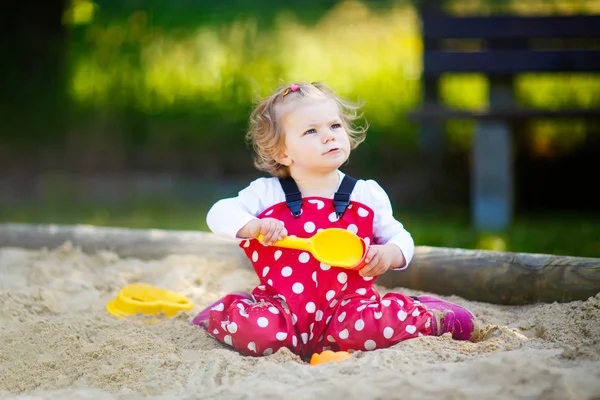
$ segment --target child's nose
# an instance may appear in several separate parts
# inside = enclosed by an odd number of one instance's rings
[[[323,134],[323,143],[327,143],[332,140],[334,140],[334,137],[332,132],[328,130]]]

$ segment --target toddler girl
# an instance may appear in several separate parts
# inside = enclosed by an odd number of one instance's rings
[[[351,151],[364,140],[366,131],[355,126],[358,107],[337,96],[332,89],[321,83],[299,83],[284,86],[258,104],[251,116],[248,138],[255,148],[255,167],[273,176],[255,180],[235,197],[221,200],[212,206],[207,216],[208,227],[215,233],[238,239],[240,246],[251,261],[260,283],[251,293],[237,292],[227,295],[198,314],[192,323],[202,327],[219,340],[250,356],[269,355],[284,346],[304,358],[329,349],[335,351],[371,350],[388,347],[400,341],[426,335],[439,335],[449,332],[458,340],[475,339],[474,316],[463,307],[428,296],[412,297],[397,293],[379,294],[374,285],[376,277],[389,269],[401,270],[407,267],[413,257],[414,245],[412,237],[394,217],[388,195],[374,180],[357,180],[338,170],[348,159]],[[270,246],[287,235],[310,237],[320,230],[333,227],[346,229],[358,235],[369,245],[365,266],[357,271],[319,263],[309,252]],[[262,234],[262,242],[257,239]]]

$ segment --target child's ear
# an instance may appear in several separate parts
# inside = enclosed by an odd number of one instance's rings
[[[282,152],[274,159],[280,164],[286,166],[290,166],[292,162],[291,158],[284,152]]]

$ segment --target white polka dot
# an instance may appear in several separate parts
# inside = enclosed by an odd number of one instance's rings
[[[328,218],[330,222],[334,222],[338,220],[339,219],[336,213],[334,212],[332,212],[329,216]]]
[[[276,250],[278,251],[275,251],[274,255],[274,259],[277,260],[281,257],[282,253],[282,251],[280,250]]]
[[[266,277],[266,276],[268,273],[270,269],[271,268],[267,266],[263,269],[262,273],[262,277]]]
[[[341,291],[345,291],[347,289],[348,285],[348,283],[344,284],[344,285],[341,289]]]
[[[332,335],[328,335],[327,338],[327,340],[331,343],[335,343],[336,340],[335,339]]]
[[[281,272],[282,276],[287,277],[291,276],[293,271],[291,267],[287,266],[283,268],[282,268]]]
[[[350,301],[350,299],[346,299],[341,302],[341,306],[346,306]]]
[[[219,334],[219,330],[218,329],[214,329],[213,332],[214,336],[215,335]]]
[[[340,332],[339,333],[339,337],[342,339],[347,339],[349,337],[349,333],[348,329],[345,329]]]
[[[364,321],[361,319],[360,319],[355,322],[355,329],[358,331],[362,331],[364,329],[365,325]]]
[[[336,292],[334,290],[330,290],[326,293],[326,297],[327,301],[329,301],[335,296]]]
[[[329,324],[330,320],[331,322],[332,316],[331,315],[327,318],[326,323],[327,324]]]
[[[322,320],[324,314],[323,311],[319,310],[317,310],[315,316],[315,321],[317,321],[318,322]]]
[[[373,308],[378,308],[378,305],[376,304],[370,304],[366,307]]]
[[[376,342],[372,340],[366,340],[364,344],[365,349],[371,351],[369,350],[374,350],[376,347]]]
[[[267,283],[271,286],[273,286],[273,282],[272,279],[268,279]]]
[[[292,338],[292,343],[294,347],[296,347],[298,343],[297,338],[295,335]]]
[[[317,205],[317,209],[320,210],[324,207],[324,202],[320,200],[312,199],[308,201],[308,202],[312,204],[316,204]]]
[[[256,352],[256,346],[255,342],[249,342],[247,348],[251,351]]]
[[[359,216],[361,217],[365,217],[369,215],[369,214],[368,210],[364,209],[363,207],[359,207],[358,211],[357,211]]]
[[[259,317],[257,320],[258,327],[259,326],[263,328],[267,327],[269,323],[268,319],[264,317]]]
[[[230,335],[226,335],[224,338],[224,342],[229,345],[231,346],[232,344],[232,337]]]
[[[271,215],[273,213],[274,209],[271,209],[268,211],[263,215],[267,216]]]
[[[371,242],[371,239],[368,237],[366,237],[362,240],[364,240],[366,246],[369,246]]]
[[[254,251],[252,254],[252,260],[253,262],[257,262],[258,260],[258,256],[259,256],[257,251]]]
[[[399,320],[401,321],[405,321],[407,317],[408,314],[404,311],[403,310],[399,310],[397,314]]]
[[[309,313],[314,313],[316,309],[316,306],[314,302],[308,302],[305,307],[306,311]]]
[[[418,337],[423,337],[424,336],[420,331],[418,334]]]
[[[398,304],[402,307],[404,306],[404,302],[400,299],[397,299]]]
[[[298,260],[301,263],[307,263],[310,259],[310,254],[306,252],[304,252],[299,255]]]
[[[377,298],[377,296],[376,295],[372,295],[370,298],[370,300],[371,300],[375,301]]]
[[[317,280],[317,273],[315,270],[312,274],[312,279],[316,284]]]
[[[238,328],[238,325],[234,322],[231,323],[227,325],[227,330],[231,333],[233,334],[237,332]]]
[[[292,315],[292,320],[293,324],[296,324],[298,319],[296,315],[293,312]]]
[[[211,310],[219,311],[223,311],[224,309],[224,305],[223,303],[219,303],[219,304],[211,308]]]
[[[276,338],[280,341],[282,341],[286,339],[288,334],[285,332],[279,332],[276,334]]]
[[[350,232],[351,232],[355,234],[358,232],[358,227],[354,224],[350,224],[346,229]]]
[[[299,282],[295,283],[294,283],[292,287],[292,291],[297,294],[299,294],[303,292],[304,288],[304,286]]]
[[[331,309],[332,308],[336,306],[338,302],[335,298],[330,304]]]
[[[244,317],[248,318],[249,316],[247,312],[243,309],[240,309],[239,314]]]
[[[348,278],[347,274],[344,272],[340,272],[337,277],[338,282],[342,283],[342,284],[346,283],[346,282]]]
[[[271,348],[267,348],[263,353],[264,356],[268,356],[272,354],[273,353],[273,349]]]
[[[367,306],[368,305],[362,305],[358,307],[357,310],[359,312],[363,311]]]
[[[383,314],[382,312],[374,312],[374,318],[377,320],[381,319],[381,318]]]
[[[420,315],[420,313],[419,309],[415,309],[412,313],[411,315],[414,317],[416,317]]]
[[[416,326],[412,325],[407,325],[405,329],[407,333],[414,334],[416,331]]]
[[[425,324],[425,327],[428,328],[430,327],[431,323],[431,318],[428,318]]]
[[[321,262],[320,264],[320,268],[325,271],[326,271],[332,268],[331,267],[331,266],[327,264],[325,264]]]
[[[245,240],[243,244],[244,249],[245,248],[248,248],[250,244],[250,241],[249,240]]]
[[[257,287],[257,288],[263,291],[266,290],[266,286],[264,285],[260,285],[258,286]]]
[[[304,344],[306,344],[308,341],[308,333],[301,333],[301,339]]]
[[[386,327],[385,329],[384,327],[383,335],[386,339],[390,339],[393,335],[394,333],[394,329],[390,327]]]
[[[364,288],[360,288],[356,290],[356,294],[357,293],[360,295],[365,295],[367,290]]]
[[[381,300],[381,304],[386,307],[389,307],[391,305],[391,301],[387,299],[382,301]]]
[[[314,223],[310,221],[309,221],[304,224],[304,229],[307,233],[311,233],[315,231],[316,227]]]
[[[312,340],[314,337],[314,333],[311,331],[309,338],[309,340]]]
[[[375,278],[370,276],[367,276],[363,277],[363,280],[366,281],[370,281],[374,279]]]
[[[272,313],[272,314],[276,314],[276,315],[280,313],[279,309],[275,308],[277,307],[272,306],[268,308],[268,311]]]

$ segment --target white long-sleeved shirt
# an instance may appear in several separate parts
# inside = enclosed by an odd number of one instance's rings
[[[236,197],[222,199],[213,205],[207,215],[207,223],[210,230],[219,235],[240,240],[236,236],[238,231],[249,222],[254,219],[268,207],[285,201],[285,194],[278,179],[274,177],[259,178],[251,182],[249,186],[240,191]],[[370,207],[374,213],[374,222],[373,231],[375,244],[383,244],[392,243],[397,245],[403,253],[406,261],[405,265],[395,269],[403,269],[407,267],[414,255],[414,241],[409,233],[399,221],[394,218],[391,203],[387,194],[375,180],[358,180],[349,200],[364,204]],[[344,174],[339,170],[341,183]]]

